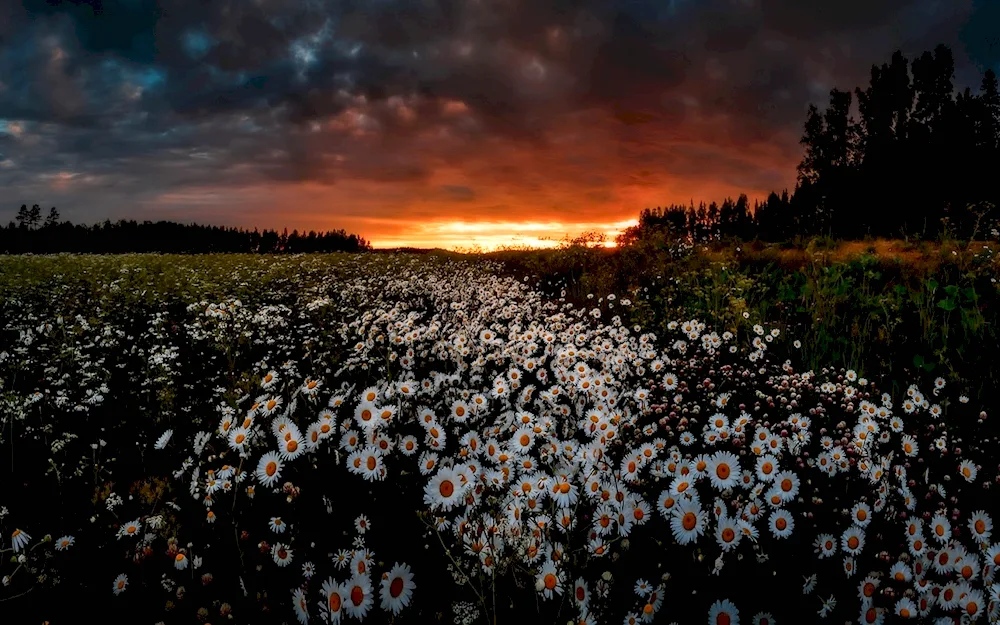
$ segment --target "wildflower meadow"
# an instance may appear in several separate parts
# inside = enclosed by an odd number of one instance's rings
[[[6,257],[0,265],[0,623],[77,622],[82,616],[117,623],[481,623],[770,625],[776,623],[994,623],[1000,621],[1000,537],[992,533],[1000,507],[996,428],[989,418],[990,395],[969,390],[976,382],[920,368],[906,384],[883,385],[879,372],[817,362],[810,332],[762,309],[736,309],[738,326],[669,303],[649,289],[626,285],[618,292],[572,293],[581,283],[564,275],[543,275],[481,257],[399,254],[154,256],[150,255]],[[672,312],[653,324],[650,309]]]

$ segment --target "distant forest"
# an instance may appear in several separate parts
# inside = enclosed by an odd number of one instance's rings
[[[174,253],[201,253],[224,252],[247,253],[355,252],[371,249],[370,242],[358,235],[339,230],[321,232],[277,231],[176,223],[167,221],[107,221],[88,226],[61,221],[57,208],[52,206],[43,221],[40,208],[37,204],[29,208],[22,204],[15,221],[0,229],[0,253],[134,253],[151,252]]]
[[[745,240],[786,241],[798,236],[828,236],[840,239],[875,237],[932,239],[944,235],[967,240],[984,234],[996,220],[1000,194],[995,174],[1000,163],[1000,97],[997,76],[991,68],[984,73],[978,95],[968,89],[956,94],[954,86],[954,61],[950,47],[940,45],[910,62],[898,50],[887,64],[872,66],[869,86],[854,89],[860,119],[851,115],[852,93],[833,88],[825,112],[810,104],[801,142],[805,147],[793,194],[772,192],[765,201],[750,207],[746,195],[718,203],[647,208],[641,212],[639,225],[626,231],[620,239],[625,244],[654,230],[667,229],[692,241],[733,237]]]

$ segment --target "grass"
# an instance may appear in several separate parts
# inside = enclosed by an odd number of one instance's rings
[[[746,336],[755,323],[769,323],[797,330],[807,365],[855,368],[861,374],[880,372],[888,389],[917,374],[964,382],[973,397],[981,397],[1000,381],[1000,364],[984,346],[996,344],[1000,310],[1000,291],[994,278],[1000,265],[993,242],[910,242],[899,240],[845,241],[815,239],[787,244],[733,242],[702,245],[682,254],[667,242],[654,240],[619,249],[572,247],[556,250],[498,252],[487,256],[504,261],[510,271],[536,274],[553,293],[581,303],[591,294],[597,299],[613,293],[640,301],[629,321],[662,333],[667,322],[683,314],[701,319],[718,328]]]
[[[511,274],[537,276],[546,292],[579,303],[613,293],[636,301],[628,321],[663,334],[667,322],[681,315],[694,316],[715,326],[747,337],[755,323],[770,323],[796,330],[808,366],[851,367],[862,373],[879,371],[890,387],[916,373],[968,382],[970,395],[977,397],[1000,382],[1000,365],[982,345],[996,344],[1000,294],[994,277],[1000,264],[990,242],[909,242],[900,240],[844,241],[814,239],[787,244],[713,243],[682,251],[666,240],[648,240],[627,248],[590,248],[577,245],[555,250],[511,250],[473,256],[437,251],[420,256],[425,263],[458,258],[499,260]],[[54,288],[61,293],[66,315],[79,314],[73,303],[90,302],[96,292],[102,306],[124,310],[234,295],[250,302],[271,298],[289,279],[287,264],[271,262],[268,256],[242,255],[189,256],[167,255],[122,256],[0,257],[0,297],[38,298],[49,302]],[[313,255],[297,270],[328,276],[348,254]],[[116,274],[114,291],[97,293],[109,274]],[[382,263],[395,255],[379,254]]]

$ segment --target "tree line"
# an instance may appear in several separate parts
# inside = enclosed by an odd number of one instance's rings
[[[954,60],[950,48],[942,44],[909,62],[898,49],[887,64],[872,65],[869,84],[852,92],[832,88],[826,110],[810,103],[801,142],[806,151],[797,169],[797,180],[792,194],[773,192],[751,210],[745,196],[718,204],[647,208],[640,214],[639,225],[623,233],[622,242],[627,243],[649,231],[666,228],[691,241],[730,237],[779,241],[801,236],[827,236],[844,239],[875,237],[932,239],[944,235],[968,240],[983,235],[996,220],[1000,192],[991,175],[1000,162],[1000,96],[996,72],[986,69],[976,95],[968,87],[956,94]],[[856,101],[858,117],[850,114]]]
[[[206,253],[221,252],[244,253],[357,252],[371,250],[370,242],[356,234],[350,234],[343,230],[313,231],[263,230],[158,221],[119,220],[85,225],[62,221],[56,207],[52,207],[43,220],[41,208],[36,204],[29,208],[23,204],[14,220],[0,230],[0,253]]]

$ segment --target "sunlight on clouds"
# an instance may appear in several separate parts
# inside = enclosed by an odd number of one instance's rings
[[[5,133],[17,138],[21,137],[24,132],[24,127],[21,122],[2,119],[0,119],[0,133]]]
[[[487,251],[508,247],[556,248],[563,240],[589,232],[596,232],[606,235],[605,246],[613,246],[615,237],[626,228],[638,224],[636,219],[625,221],[606,223],[574,223],[529,221],[525,222],[467,221],[462,220],[410,223],[405,230],[397,234],[372,237],[372,245],[377,248],[408,247],[430,248],[437,247],[452,250],[467,250],[477,248]]]

